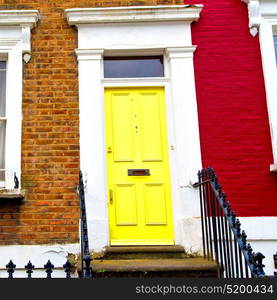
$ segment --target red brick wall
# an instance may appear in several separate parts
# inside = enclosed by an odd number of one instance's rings
[[[37,26],[32,32],[32,60],[24,68],[23,111],[22,162],[22,185],[27,191],[25,202],[21,204],[8,202],[0,204],[0,244],[36,244],[59,243],[70,243],[78,241],[79,204],[76,194],[76,187],[78,183],[79,162],[78,109],[78,93],[77,64],[74,51],[77,47],[77,41],[76,30],[68,25],[64,18],[64,9],[78,7],[92,7],[130,5],[181,4],[182,0],[113,1],[57,0],[53,1],[47,0],[1,0],[0,9],[38,9],[42,17]]]
[[[204,8],[199,21],[192,26],[193,44],[199,45],[195,55],[195,68],[202,153],[204,166],[213,166],[232,205],[240,216],[277,216],[277,174],[269,173],[269,166],[273,161],[264,85],[258,36],[254,38],[250,35],[248,27],[248,13],[246,4],[238,0],[190,0],[190,4],[204,4]]]

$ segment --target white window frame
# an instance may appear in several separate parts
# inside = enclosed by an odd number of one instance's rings
[[[3,117],[0,116],[0,127],[2,124],[6,124],[7,121],[6,112]],[[5,76],[6,78],[7,70],[7,62],[5,58],[0,56],[0,61],[6,63],[5,68]],[[0,178],[0,189],[5,187],[5,180],[1,180],[1,176]],[[0,168],[0,175],[3,171],[4,173],[4,179],[5,177],[5,165],[4,164],[4,169],[1,169],[1,166]],[[6,104],[6,96],[5,94],[4,98],[5,106]],[[5,91],[6,89],[6,79],[5,81]],[[4,139],[6,139],[5,134],[4,135]],[[5,163],[5,159],[4,158],[4,163]],[[0,155],[2,154],[0,151]],[[0,72],[2,72],[1,69]],[[1,86],[0,88],[2,88]],[[5,153],[4,154],[5,156]]]
[[[6,82],[6,125],[5,168],[5,190],[9,190],[14,188],[14,173],[18,178],[20,184],[21,172],[21,146],[22,124],[22,67],[23,69],[22,55],[26,53],[30,54],[31,48],[31,30],[36,24],[39,18],[38,10],[0,10],[0,59],[7,61]]]
[[[187,5],[174,5],[170,6],[155,6],[71,9],[65,10],[68,23],[78,28],[78,48],[76,52],[78,61],[79,81],[80,137],[80,165],[86,179],[86,200],[90,247],[94,251],[100,251],[109,244],[109,234],[107,184],[106,180],[107,176],[105,134],[104,93],[105,87],[148,86],[163,86],[165,90],[171,181],[173,204],[175,243],[186,246],[187,250],[196,250],[195,240],[188,240],[192,237],[184,233],[184,225],[187,218],[191,228],[197,223],[194,228],[196,240],[200,235],[200,216],[198,191],[191,186],[197,179],[197,172],[202,167],[200,146],[193,62],[193,54],[196,48],[191,43],[191,32],[190,25],[192,21],[197,21],[202,9],[202,5],[191,6]],[[164,55],[165,78],[119,78],[113,79],[103,78],[103,56],[113,56],[124,55]]]
[[[263,69],[266,93],[267,105],[271,138],[272,145],[273,161],[268,168],[272,172],[277,172],[277,101],[276,103],[277,95],[277,71],[273,35],[277,34],[277,2],[269,0],[241,0],[247,3],[248,7],[250,33],[254,36],[259,35]]]

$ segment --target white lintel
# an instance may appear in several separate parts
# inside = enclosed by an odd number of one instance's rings
[[[67,20],[70,25],[88,24],[97,23],[128,23],[154,21],[189,21],[187,22],[197,21],[203,6],[201,5],[164,5],[160,6],[140,6],[118,7],[96,8],[80,8],[66,9],[65,12]]]
[[[35,26],[39,19],[39,14],[38,10],[0,10],[0,26],[2,25],[9,26],[16,25],[25,26],[29,26],[31,30],[34,26]]]
[[[31,29],[34,28],[38,21],[40,16],[38,10],[0,10],[0,26],[5,26],[3,27],[12,26],[16,26],[21,28],[21,37],[20,39],[22,43],[22,47],[21,48],[23,53],[32,51],[31,50]],[[7,41],[3,41],[9,43],[8,39]]]

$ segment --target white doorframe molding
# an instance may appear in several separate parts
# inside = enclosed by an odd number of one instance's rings
[[[109,245],[109,235],[107,189],[104,99],[104,88],[115,86],[165,86],[168,135],[174,222],[175,236],[175,243],[191,249],[191,237],[184,236],[184,226],[186,219],[192,220],[197,219],[194,227],[199,231],[199,219],[200,215],[198,193],[191,185],[197,180],[197,172],[201,167],[201,157],[194,77],[193,56],[196,47],[191,45],[191,36],[190,23],[198,19],[202,6],[191,7],[184,5],[172,6],[134,7],[111,9],[70,9],[65,11],[69,24],[78,26],[78,47],[76,51],[79,67],[80,145],[81,169],[85,175],[86,185],[86,202],[90,248],[94,251],[101,251],[104,247]],[[163,55],[165,63],[165,78],[109,79],[103,79],[103,56],[108,55],[145,55],[151,53]],[[116,16],[117,21],[111,25]],[[147,23],[142,21],[147,17]]]

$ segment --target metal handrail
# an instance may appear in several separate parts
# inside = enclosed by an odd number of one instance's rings
[[[201,222],[203,249],[204,257],[210,260],[216,261],[218,268],[218,277],[234,278],[253,277],[265,277],[264,267],[263,262],[264,256],[261,252],[254,253],[250,243],[247,243],[247,236],[244,230],[241,230],[241,224],[234,210],[230,208],[230,204],[226,199],[226,195],[222,190],[222,188],[213,169],[209,167],[198,172],[198,182],[192,186],[199,187],[201,218]]]

